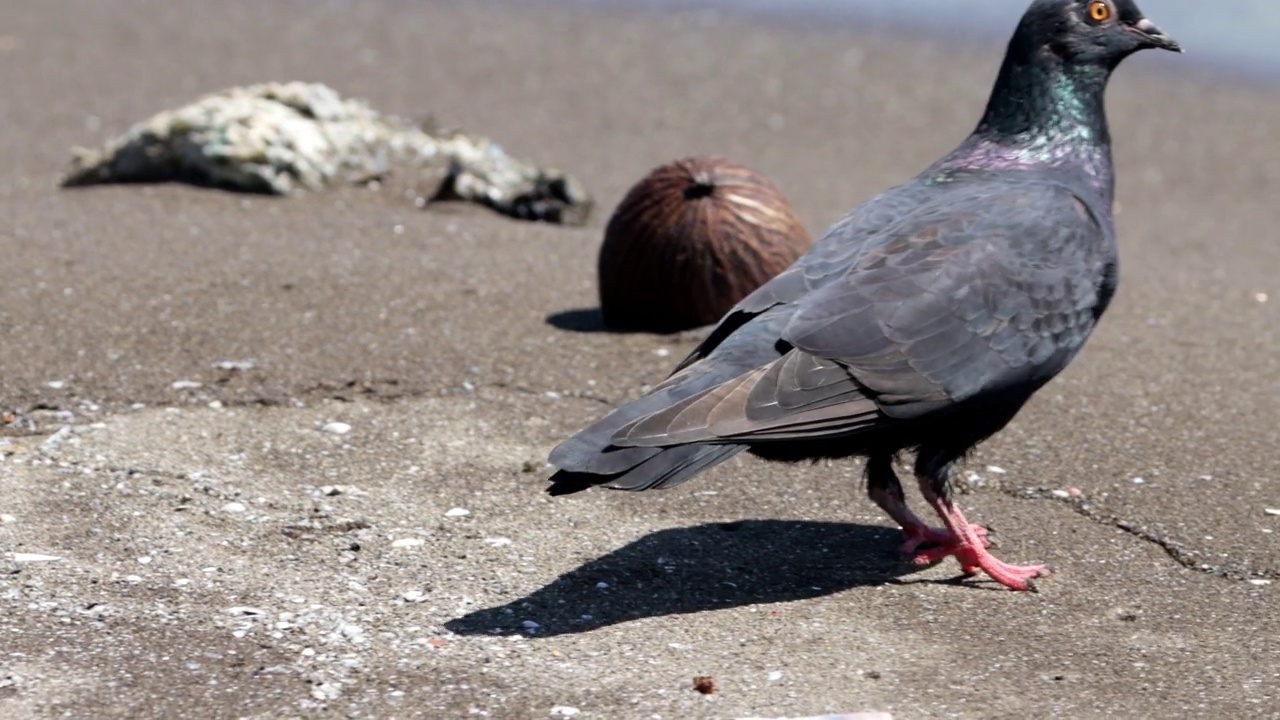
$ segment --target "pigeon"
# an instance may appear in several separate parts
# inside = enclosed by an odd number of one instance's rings
[[[980,123],[956,148],[911,179],[867,200],[834,225],[799,260],[739,302],[665,380],[643,396],[620,406],[551,451],[550,494],[565,495],[596,486],[627,490],[669,488],[745,450],[765,460],[792,462],[830,458],[864,457],[867,494],[904,532],[903,552],[921,566],[955,557],[964,575],[984,574],[1011,590],[1035,590],[1033,579],[1051,573],[1049,566],[1007,564],[991,554],[986,528],[967,522],[949,490],[949,474],[977,445],[1005,427],[1029,399],[1076,357],[1107,307],[1117,287],[1118,256],[1113,224],[1114,176],[1104,98],[1110,76],[1125,57],[1149,47],[1181,52],[1180,44],[1145,17],[1132,0],[1034,0],[1013,33]],[[907,506],[894,464],[903,453],[915,454],[912,468],[923,497],[943,523],[931,528]]]

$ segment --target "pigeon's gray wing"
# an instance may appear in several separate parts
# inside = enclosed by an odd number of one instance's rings
[[[773,308],[797,302],[810,292],[843,275],[856,261],[869,239],[874,237],[922,202],[933,190],[927,186],[918,184],[905,184],[869,199],[855,208],[814,243],[796,262],[761,286],[734,306],[708,335],[673,371],[674,376],[699,360],[707,357],[729,337]]]
[[[927,205],[867,245],[847,273],[805,296],[780,336],[788,350],[779,360],[703,391],[618,429],[611,440],[617,446],[659,447],[694,442],[747,442],[824,437],[851,433],[892,420],[911,418],[988,393],[1024,388],[1027,394],[1061,370],[1084,343],[1106,299],[1103,288],[1114,269],[1114,244],[1099,218],[1074,194],[1057,184],[1028,182],[1016,186],[987,184],[957,191],[944,201]]]
[[[920,415],[940,405],[962,402],[981,394],[1043,383],[1061,370],[1085,342],[1110,295],[1114,280],[1116,257],[1113,237],[1082,199],[1062,185],[1046,182],[978,189],[965,201],[927,209],[913,220],[919,225],[865,252],[852,272],[809,296],[782,335],[795,349],[847,364],[853,377],[872,392],[884,412],[899,419]]]

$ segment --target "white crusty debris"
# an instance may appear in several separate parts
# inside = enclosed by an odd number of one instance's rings
[[[593,201],[576,180],[556,170],[539,168],[511,157],[499,145],[486,138],[425,128],[422,124],[378,112],[359,99],[346,99],[324,84],[296,82],[270,83],[231,88],[207,95],[184,107],[159,113],[98,150],[74,148],[71,172],[62,180],[65,186],[120,182],[176,181],[248,192],[290,195],[352,183],[392,180],[413,187],[425,200],[454,199],[474,201],[514,217],[572,224],[585,223]]]

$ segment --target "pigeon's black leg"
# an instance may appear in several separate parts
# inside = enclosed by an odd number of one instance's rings
[[[866,466],[867,492],[871,500],[902,528],[905,538],[901,548],[903,554],[912,557],[912,561],[921,564],[932,564],[952,553],[959,545],[956,536],[944,528],[933,528],[924,523],[907,505],[899,479],[894,471],[892,455],[875,455],[869,458]],[[985,528],[974,526],[974,531],[986,548],[989,544],[984,537],[987,532]]]
[[[947,488],[948,475],[957,455],[943,450],[922,448],[917,460],[915,469],[921,492],[940,517],[946,526],[958,539],[958,543],[945,554],[954,554],[967,573],[975,568],[984,572],[993,579],[1012,590],[1035,590],[1028,580],[1048,574],[1052,571],[1046,566],[1017,566],[1002,562],[987,550],[984,539],[973,530],[974,526],[969,524],[949,496]]]

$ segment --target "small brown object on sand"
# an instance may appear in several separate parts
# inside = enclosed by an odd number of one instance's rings
[[[778,188],[763,176],[725,157],[685,157],[655,169],[633,187],[618,206],[607,227],[598,262],[599,290],[604,323],[614,329],[673,332],[712,324],[744,297],[789,265],[812,244],[809,235]]]

